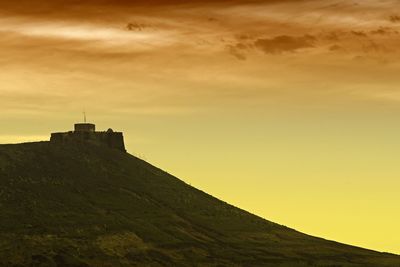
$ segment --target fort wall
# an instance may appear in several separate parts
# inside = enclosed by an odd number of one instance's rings
[[[81,130],[65,132],[55,133],[51,134],[50,142],[59,143],[84,142],[89,142],[98,144],[105,145],[110,148],[117,149],[121,151],[126,152],[124,143],[123,132],[115,132],[110,129],[107,131],[101,132],[97,132],[90,130],[94,128],[89,127],[91,128],[86,131]]]

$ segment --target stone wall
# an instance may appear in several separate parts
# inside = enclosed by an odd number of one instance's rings
[[[90,142],[108,146],[108,147],[120,150],[126,152],[124,143],[123,132],[115,132],[111,131],[103,132],[83,132],[69,131],[71,132],[57,133],[52,133],[50,140],[52,142],[59,143],[82,142]]]

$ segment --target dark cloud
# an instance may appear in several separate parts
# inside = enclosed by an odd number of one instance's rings
[[[47,16],[50,12],[58,15],[70,13],[79,13],[87,9],[93,10],[95,14],[107,13],[111,9],[121,9],[147,7],[151,7],[156,8],[157,6],[174,5],[186,6],[195,5],[229,5],[246,4],[269,3],[282,2],[278,0],[148,0],[144,1],[126,0],[87,0],[83,1],[79,0],[46,0],[36,1],[33,5],[31,0],[7,1],[0,1],[0,11],[8,13],[8,12],[24,14],[29,14],[35,16]],[[285,0],[284,1],[290,2],[294,0]]]
[[[374,34],[381,35],[385,35],[389,33],[388,29],[386,28],[380,27],[382,28],[380,28],[376,30],[373,30],[369,33]]]
[[[254,43],[255,47],[268,54],[278,54],[286,52],[294,52],[300,49],[314,47],[314,43],[317,39],[313,36],[309,35],[305,35],[300,37],[283,35],[272,38],[257,39]]]
[[[370,31],[371,34],[378,35],[384,35],[393,34],[397,34],[399,33],[395,30],[389,27],[381,27],[375,30]]]
[[[389,20],[394,23],[399,23],[400,21],[400,15],[393,15],[389,17]]]
[[[141,31],[147,28],[149,28],[152,26],[147,24],[135,22],[131,22],[126,25],[126,29],[130,30],[131,31]]]
[[[351,31],[351,35],[352,34],[358,37],[365,37],[363,38],[367,37],[367,34],[365,32],[361,31]]]
[[[214,17],[209,17],[207,20],[210,22],[219,22],[219,19],[218,19]]]

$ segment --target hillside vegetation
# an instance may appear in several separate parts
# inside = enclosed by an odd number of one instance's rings
[[[92,144],[72,143],[67,145],[40,142],[14,145],[0,145],[0,266],[10,267],[23,266],[113,267],[136,266],[330,266],[372,267],[381,266],[400,266],[400,257],[345,245],[309,236],[283,226],[268,221],[232,206],[186,184],[175,177],[129,154]]]

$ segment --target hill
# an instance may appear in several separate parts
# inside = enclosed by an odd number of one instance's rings
[[[68,145],[45,142],[0,146],[0,266],[69,266],[73,267],[130,266],[347,266],[355,267],[400,266],[400,257],[341,244],[306,235],[286,227],[270,222],[226,203],[190,186],[173,176],[127,153],[94,144],[72,143]]]

